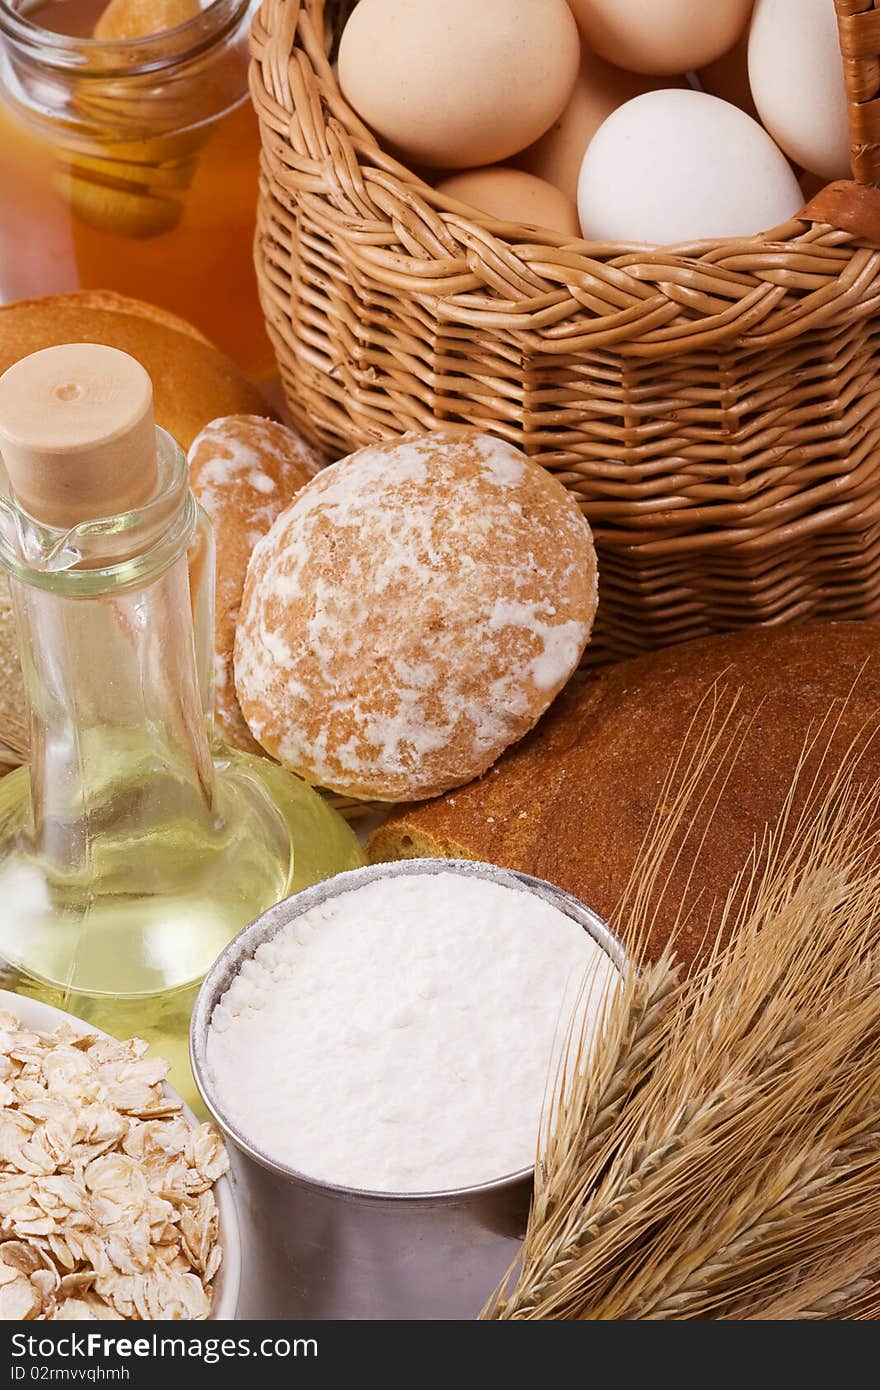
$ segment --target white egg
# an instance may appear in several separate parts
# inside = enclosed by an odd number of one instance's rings
[[[848,117],[843,67],[834,0],[757,0],[749,36],[748,63],[752,94],[761,120],[782,149],[801,167],[826,180],[850,178],[850,159]]]
[[[661,90],[638,96],[613,113],[594,136],[582,164],[577,197],[582,229],[586,239],[661,245],[690,241],[754,235],[785,222],[797,213],[804,199],[788,161],[761,126],[737,107],[705,93],[689,90]]]
[[[582,49],[579,75],[567,107],[545,135],[516,158],[517,166],[553,184],[575,202],[580,169],[584,154],[594,134],[613,111],[642,92],[656,88],[686,85],[683,78],[653,79],[624,71],[600,59],[584,45]]]

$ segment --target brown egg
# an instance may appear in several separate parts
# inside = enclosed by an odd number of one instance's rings
[[[412,163],[442,170],[475,167],[509,158],[541,136],[565,108],[575,82],[579,58],[578,31],[565,0],[409,0],[359,0],[344,29],[339,50],[339,81],[346,99],[371,129]]]
[[[468,171],[450,177],[437,184],[437,190],[500,221],[548,229],[565,236],[580,237],[580,228],[576,204],[556,187],[544,180],[522,170],[496,166]]]
[[[748,30],[746,30],[731,50],[711,64],[699,70],[697,76],[704,91],[727,101],[745,111],[755,119],[759,119],[749,83],[748,66]]]
[[[602,57],[630,71],[654,75],[667,75],[700,68],[713,62],[734,45],[747,24],[753,0],[649,0],[568,0],[585,43]]]
[[[676,78],[656,81],[627,72],[604,61],[583,46],[579,74],[569,103],[559,118],[543,137],[516,158],[517,166],[551,183],[576,203],[579,173],[584,154],[596,130],[613,111],[634,97],[659,86],[684,86],[684,79]]]

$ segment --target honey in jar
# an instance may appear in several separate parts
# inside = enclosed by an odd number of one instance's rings
[[[190,320],[257,379],[271,370],[271,354],[263,326],[253,261],[260,134],[247,91],[247,40],[255,0],[167,0],[124,0],[163,26],[184,16],[173,28],[132,38],[104,0],[0,0],[0,301],[79,289],[110,289],[152,302]]]

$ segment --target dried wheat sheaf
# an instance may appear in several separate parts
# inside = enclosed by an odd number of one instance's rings
[[[835,726],[833,713],[809,740],[783,814],[754,851],[711,929],[730,941],[690,980],[677,978],[673,943],[659,962],[631,974],[607,1003],[598,1042],[575,1036],[546,1110],[536,1172],[536,1190],[522,1257],[481,1315],[491,1319],[869,1319],[880,1315],[880,784],[859,779],[859,752],[877,731],[866,730],[837,769],[822,752]],[[699,853],[682,832],[705,797],[718,801],[727,778],[735,775],[743,724],[717,691],[710,709],[701,710],[666,790],[615,925],[636,961],[673,856]]]

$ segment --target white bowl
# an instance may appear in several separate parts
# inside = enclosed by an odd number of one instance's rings
[[[234,1320],[238,1301],[241,1271],[241,1251],[238,1221],[232,1185],[228,1176],[223,1176],[214,1186],[219,1212],[219,1228],[223,1251],[223,1258],[214,1286],[211,1320]],[[40,1032],[52,1032],[62,1024],[70,1026],[81,1035],[92,1034],[108,1036],[100,1030],[72,1015],[36,1000],[0,989],[0,1010],[14,1015],[27,1027]],[[193,1124],[199,1123],[191,1110],[184,1104],[184,1113]],[[178,1095],[169,1085],[165,1088],[173,1097]]]

